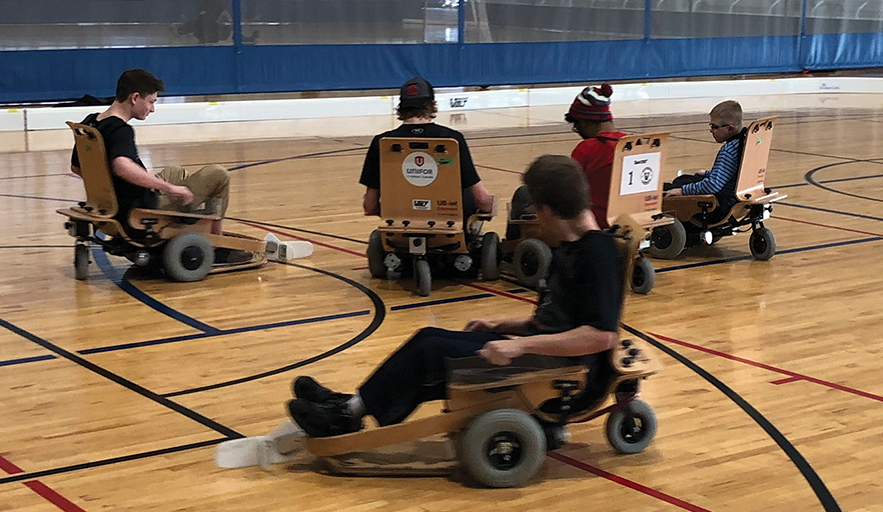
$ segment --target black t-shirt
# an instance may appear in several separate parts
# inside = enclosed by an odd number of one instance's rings
[[[379,140],[386,137],[448,138],[455,139],[459,146],[461,187],[464,191],[463,196],[464,218],[475,212],[474,200],[471,193],[464,192],[480,181],[465,139],[462,133],[444,126],[433,123],[423,124],[403,124],[393,130],[385,132],[374,137],[369,147],[364,163],[359,183],[369,188],[380,189],[380,155]]]
[[[95,128],[101,133],[107,154],[108,163],[110,167],[114,159],[121,156],[127,157],[143,168],[145,167],[139,157],[135,142],[135,136],[133,128],[120,118],[113,115],[97,122],[98,113],[93,113],[86,117],[81,123]],[[157,194],[153,190],[130,183],[111,172],[111,176],[119,207],[119,211],[116,217],[125,223],[129,211],[133,208],[155,208],[157,203]],[[71,164],[76,167],[81,167],[75,146],[71,158]]]
[[[611,332],[617,332],[623,289],[623,275],[615,242],[611,235],[600,231],[589,231],[576,241],[563,243],[553,251],[547,287],[541,290],[536,310],[528,329],[528,334],[550,334],[564,332],[585,325]]]

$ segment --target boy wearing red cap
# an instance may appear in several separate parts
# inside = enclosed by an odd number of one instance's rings
[[[464,137],[460,132],[432,122],[437,112],[437,105],[434,99],[434,90],[429,82],[419,77],[414,77],[403,84],[400,91],[400,101],[397,111],[398,119],[404,123],[396,129],[382,133],[374,137],[366,155],[359,183],[366,186],[363,204],[365,215],[380,215],[380,157],[379,140],[385,137],[451,138],[458,141],[460,154],[460,166],[464,219],[479,211],[490,212],[493,208],[493,199],[480,180]]]
[[[609,84],[605,83],[598,87],[586,87],[575,99],[564,119],[573,125],[572,130],[584,139],[574,149],[571,156],[581,167],[589,185],[589,195],[592,211],[600,227],[605,230],[608,226],[607,211],[614,152],[617,140],[627,134],[615,129],[612,115],[610,111],[610,100],[613,90]]]

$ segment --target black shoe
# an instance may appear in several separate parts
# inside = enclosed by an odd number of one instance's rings
[[[321,385],[312,378],[308,376],[299,376],[293,381],[292,390],[295,397],[314,403],[321,404],[332,402],[335,403],[345,403],[353,396],[349,394],[337,393]]]
[[[296,399],[287,402],[287,408],[291,417],[304,431],[308,435],[312,437],[331,437],[356,432],[362,428],[362,422],[360,418],[353,417],[347,410],[345,403],[330,403],[318,404],[302,399]]]

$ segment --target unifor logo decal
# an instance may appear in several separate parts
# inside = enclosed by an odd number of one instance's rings
[[[450,107],[453,108],[461,108],[465,107],[468,100],[468,97],[462,97],[460,98],[451,98],[450,101]]]
[[[402,163],[402,173],[406,180],[412,185],[419,187],[424,187],[434,182],[438,174],[438,165],[434,159],[428,154],[423,152],[415,152],[408,155]]]

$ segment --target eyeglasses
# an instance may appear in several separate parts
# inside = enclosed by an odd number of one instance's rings
[[[718,125],[713,123],[708,123],[711,130],[716,130],[720,128],[728,126],[733,126],[730,124],[722,124]]]

